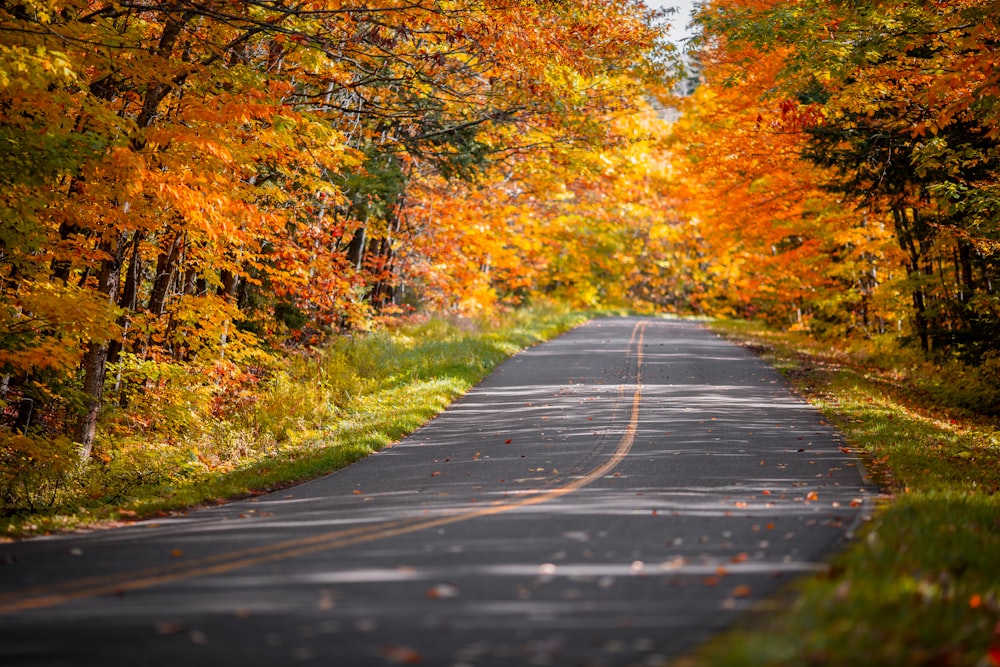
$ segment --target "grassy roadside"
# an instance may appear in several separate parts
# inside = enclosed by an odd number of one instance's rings
[[[926,386],[940,386],[943,380],[920,374],[932,371],[917,358],[908,366],[881,369],[870,355],[835,353],[803,338],[766,331],[744,324],[720,322],[713,326],[720,332],[750,345],[784,373],[797,389],[843,431],[888,497],[856,542],[834,559],[826,575],[797,582],[788,599],[790,607],[780,612],[762,609],[743,626],[680,661],[684,666],[913,665],[996,667],[1000,660],[1000,421],[945,406]],[[976,389],[958,386],[956,392]]]
[[[556,309],[535,309],[511,313],[499,319],[481,322],[432,320],[341,339],[321,350],[287,360],[253,395],[233,398],[248,404],[182,433],[149,432],[114,438],[113,416],[105,430],[111,434],[97,447],[104,462],[91,464],[86,470],[56,479],[27,480],[37,497],[37,510],[15,512],[0,518],[0,538],[11,538],[177,512],[193,506],[253,495],[320,476],[346,466],[410,433],[486,376],[498,364],[520,350],[553,337],[587,320],[587,315]]]

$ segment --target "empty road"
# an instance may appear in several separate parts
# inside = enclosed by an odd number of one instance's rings
[[[836,432],[773,371],[750,353],[694,323],[647,318],[601,318],[514,357],[436,419],[401,442],[345,470],[291,489],[174,518],[85,534],[64,535],[0,545],[0,665],[20,665],[327,665],[339,667],[402,664],[460,666],[517,665],[656,665],[689,650],[795,576],[815,571],[850,533],[874,495]]]

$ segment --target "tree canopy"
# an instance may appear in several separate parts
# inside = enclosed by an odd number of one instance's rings
[[[629,106],[639,83],[652,69],[646,56],[658,47],[651,13],[636,2],[618,0],[569,3],[413,0],[313,1],[180,0],[176,2],[44,1],[0,4],[0,276],[0,361],[8,405],[19,405],[6,447],[29,454],[57,433],[73,438],[88,457],[107,390],[122,406],[144,394],[170,390],[166,377],[202,376],[208,393],[225,394],[226,381],[266,364],[276,345],[317,342],[337,329],[370,327],[372,320],[401,302],[401,290],[421,276],[410,268],[434,264],[457,249],[433,245],[457,219],[455,198],[428,195],[487,179],[536,153],[562,153],[612,141],[604,121]],[[484,253],[505,254],[506,239],[477,238]],[[442,208],[418,223],[418,214],[436,201]]]
[[[0,433],[0,472],[8,482],[32,466],[60,471],[106,456],[116,438],[138,433],[172,443],[198,424],[245,408],[288,358],[417,309],[480,316],[533,300],[552,299],[583,308],[614,306],[645,312],[758,317],[823,336],[890,336],[995,374],[1000,366],[998,255],[1000,248],[998,2],[968,0],[943,3],[715,0],[697,15],[701,34],[687,55],[699,84],[690,96],[673,95],[662,17],[638,0],[461,0],[204,0],[150,1],[28,0],[0,3],[0,380],[5,417]]]

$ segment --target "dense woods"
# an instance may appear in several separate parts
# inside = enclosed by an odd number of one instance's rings
[[[81,460],[110,458],[110,448],[93,449],[99,421],[107,432],[142,432],[153,439],[181,437],[187,427],[253,401],[255,389],[292,349],[322,344],[339,332],[370,329],[380,318],[412,305],[470,312],[521,299],[558,251],[536,247],[547,242],[518,197],[561,197],[566,190],[543,171],[542,163],[586,173],[577,153],[606,150],[623,141],[611,120],[627,112],[655,68],[647,58],[657,47],[651,12],[631,1],[546,2],[332,1],[265,2],[221,0],[109,2],[45,1],[0,3],[0,220],[0,319],[4,410],[2,467],[10,482],[26,467],[72,468]]]
[[[676,145],[686,167],[678,198],[689,224],[698,223],[689,240],[692,251],[707,256],[710,276],[701,299],[741,314],[761,314],[777,322],[835,336],[892,334],[911,340],[930,356],[953,357],[980,367],[996,386],[1000,346],[996,325],[1000,311],[998,289],[998,162],[1000,73],[997,69],[998,4],[964,0],[934,3],[805,1],[792,3],[717,0],[701,11],[702,40],[697,55],[704,83],[687,102]]]
[[[753,317],[838,340],[892,339],[942,363],[958,363],[982,391],[977,409],[995,410],[1000,390],[1000,279],[998,2],[974,0],[935,3],[717,0],[701,9],[687,62],[699,84],[690,96],[674,96],[661,16],[637,0],[542,1],[340,0],[209,0],[147,1],[27,0],[0,3],[0,456],[0,497],[12,511],[22,507],[40,473],[52,479],[150,445],[171,448],[205,423],[253,408],[292,362],[343,337],[415,311],[485,316],[528,302],[551,301],[582,308],[627,307],[642,312]]]

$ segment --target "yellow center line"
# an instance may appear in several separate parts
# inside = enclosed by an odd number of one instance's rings
[[[647,322],[636,323],[629,342],[629,349],[636,342],[636,377],[630,417],[625,431],[615,450],[607,460],[584,475],[577,477],[558,487],[510,502],[501,502],[485,507],[429,519],[402,519],[229,552],[142,570],[87,578],[0,596],[0,615],[59,605],[70,601],[148,588],[184,579],[224,573],[253,566],[425,530],[478,518],[495,515],[553,500],[574,492],[605,476],[622,462],[632,448],[638,428],[642,388],[642,370],[644,334]]]
[[[60,594],[70,594],[76,589],[107,588],[111,593],[126,589],[131,580],[145,580],[203,568],[231,559],[236,555],[245,556],[265,555],[269,552],[304,546],[309,544],[381,530],[406,523],[406,518],[328,533],[243,549],[236,552],[226,552],[193,559],[179,560],[173,563],[136,570],[82,578],[66,582],[0,594],[0,613],[17,610],[22,607],[22,603],[27,603],[26,596],[50,596]],[[44,604],[31,606],[49,606]]]

